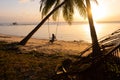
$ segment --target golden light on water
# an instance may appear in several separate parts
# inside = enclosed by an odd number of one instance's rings
[[[97,33],[98,33],[102,31],[102,29],[101,25],[97,24],[99,23],[94,22],[95,29]]]
[[[90,36],[90,29],[89,24],[84,24],[83,27],[84,32],[85,30],[86,36]],[[102,27],[96,23],[94,23],[94,25],[97,35],[99,35],[102,31]]]
[[[91,32],[90,31],[89,25],[88,24],[84,24],[83,26],[83,30],[87,33]]]
[[[101,26],[96,23],[94,23],[95,30],[99,33],[102,29]],[[85,24],[84,23],[83,28],[86,32],[90,32],[90,29],[89,24]]]

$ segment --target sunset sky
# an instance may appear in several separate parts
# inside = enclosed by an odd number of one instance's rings
[[[40,21],[41,20],[40,16],[39,7],[39,1],[41,0],[0,0],[0,23],[7,23],[16,22],[14,21],[21,23],[35,23]],[[120,0],[98,0],[98,3],[100,4],[96,5],[93,2],[92,5],[94,20],[97,21],[120,21],[120,9],[119,11],[120,5]],[[75,16],[75,20],[78,21],[80,21],[80,19],[82,20],[84,19],[78,18],[78,13],[77,13],[73,16]]]

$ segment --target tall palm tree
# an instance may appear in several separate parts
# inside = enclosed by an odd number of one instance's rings
[[[43,20],[26,37],[19,42],[19,45],[25,45],[28,41],[34,34],[56,10],[59,9],[63,4],[65,4],[65,1],[64,1],[60,4],[58,6],[54,7],[54,9],[46,17],[43,18]],[[41,0],[41,5],[40,10],[44,2],[44,1],[46,1],[46,0]],[[50,3],[48,5],[50,5]],[[49,0],[50,1],[50,0]],[[52,0],[51,0],[52,1]]]
[[[86,0],[87,13],[88,17],[89,24],[90,28],[91,35],[92,43],[93,48],[92,49],[93,52],[91,53],[93,53],[92,56],[96,56],[96,55],[101,53],[100,47],[98,41],[96,31],[94,25],[93,19],[92,15],[91,8],[90,0]],[[93,0],[95,1],[97,0]]]
[[[74,7],[77,7],[81,15],[84,16],[86,15],[86,8],[83,1],[85,0],[39,0],[41,1],[40,10],[41,12],[42,10],[42,17],[44,17],[42,21],[27,35],[23,40],[21,40],[19,44],[21,45],[25,45],[27,42],[32,36],[45,22],[53,13],[53,18],[55,21],[58,14],[59,8],[62,7],[63,15],[64,19],[70,24],[72,22],[73,18],[74,11]]]
[[[21,45],[25,45],[27,42],[31,37],[44,23],[52,14],[53,19],[56,20],[56,18],[58,15],[59,11],[62,9],[63,17],[70,25],[73,19],[74,9],[75,8],[77,8],[80,14],[81,15],[85,17],[86,15],[86,11],[87,13],[90,26],[91,38],[92,38],[93,52],[95,54],[99,52],[100,52],[100,48],[98,42],[95,29],[94,26],[92,15],[91,10],[90,0],[41,0],[40,12],[41,10],[42,12],[42,17],[44,17],[42,21],[35,27],[36,28],[32,30],[19,44]],[[97,0],[93,0],[95,1]],[[86,1],[86,5],[85,3]],[[61,9],[60,8],[61,6]]]

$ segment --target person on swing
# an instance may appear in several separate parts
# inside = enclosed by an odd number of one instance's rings
[[[49,42],[52,43],[55,41],[56,37],[53,33],[51,39]]]

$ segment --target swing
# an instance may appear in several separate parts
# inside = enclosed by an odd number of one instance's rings
[[[50,37],[51,33],[50,32],[49,19],[48,20],[48,30],[49,38],[49,42],[52,43],[56,40],[58,40],[56,38],[58,29],[59,23],[59,21],[57,21],[57,24],[55,33],[56,34],[52,33],[52,37]]]

